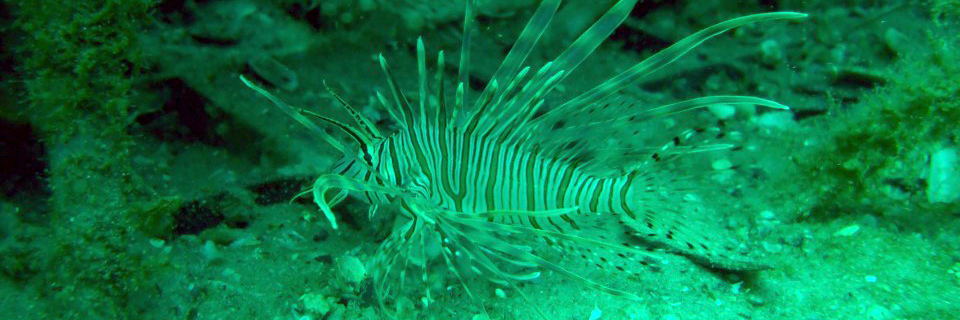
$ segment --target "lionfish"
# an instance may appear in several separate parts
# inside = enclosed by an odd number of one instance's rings
[[[384,204],[395,208],[394,225],[375,253],[372,263],[373,289],[382,310],[388,311],[389,298],[414,281],[424,284],[430,272],[450,272],[472,299],[476,299],[467,280],[477,277],[518,289],[516,283],[537,278],[544,271],[560,274],[599,291],[639,301],[640,296],[587,279],[544,257],[530,240],[541,241],[568,254],[574,251],[597,267],[630,272],[651,262],[651,243],[710,267],[733,270],[756,270],[766,266],[743,256],[734,247],[721,245],[725,236],[697,228],[705,219],[678,203],[676,191],[669,185],[677,180],[663,174],[657,164],[682,154],[730,148],[731,144],[688,145],[684,142],[698,131],[688,129],[661,146],[644,150],[608,150],[585,137],[648,120],[718,104],[751,105],[789,109],[777,102],[750,96],[707,96],[660,106],[644,107],[614,94],[667,65],[705,41],[735,27],[766,20],[803,18],[806,14],[790,12],[759,13],[724,21],[692,34],[583,93],[555,104],[546,99],[627,17],[638,0],[619,0],[555,59],[534,70],[524,64],[560,5],[560,0],[543,0],[488,83],[475,99],[469,98],[470,46],[475,0],[467,0],[456,89],[449,95],[444,83],[444,52],[437,53],[435,76],[431,80],[422,37],[417,39],[419,94],[414,102],[398,86],[382,53],[378,59],[387,81],[390,99],[377,91],[376,98],[400,129],[387,135],[328,87],[338,104],[354,119],[352,124],[286,104],[266,90],[241,76],[243,82],[343,153],[332,172],[319,176],[308,191],[334,230],[339,227],[331,208],[351,194],[369,203],[371,216]],[[314,120],[331,125],[349,136],[359,149],[352,149],[323,130]]]

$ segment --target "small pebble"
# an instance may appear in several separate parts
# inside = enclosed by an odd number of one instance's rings
[[[760,218],[763,220],[772,220],[776,219],[776,216],[774,212],[769,210],[765,210],[760,213]]]
[[[719,119],[723,120],[731,118],[736,114],[736,107],[732,105],[720,104],[714,104],[716,105],[711,105],[707,107],[710,112]]]
[[[784,59],[784,53],[781,47],[778,42],[772,39],[768,39],[761,43],[760,47],[761,57],[761,62],[769,66],[775,66],[781,63]]]
[[[208,263],[212,263],[217,262],[222,258],[213,241],[207,240],[204,244],[202,250],[202,255]]]
[[[763,306],[766,302],[763,298],[753,294],[747,296],[747,302],[751,305],[755,307]]]
[[[900,55],[907,51],[907,44],[911,42],[909,38],[905,35],[897,30],[893,28],[888,28],[883,35],[883,42],[887,48],[889,50],[895,54]]]
[[[843,228],[834,233],[834,236],[851,236],[855,234],[860,230],[860,226],[856,224],[855,224]]]
[[[765,251],[771,253],[778,253],[783,251],[783,245],[776,243],[772,243],[764,241],[761,244]]]
[[[725,170],[729,169],[733,167],[733,165],[731,161],[725,158],[721,158],[714,161],[711,165],[714,170]]]
[[[161,248],[165,245],[165,241],[161,239],[150,239],[149,242],[151,245],[152,246],[156,248]]]
[[[793,113],[789,111],[775,111],[771,112],[768,112],[761,115],[756,119],[757,124],[768,129],[783,130],[788,129],[795,126],[796,124]]]

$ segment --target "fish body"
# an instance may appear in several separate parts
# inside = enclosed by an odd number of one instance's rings
[[[542,239],[562,252],[577,253],[598,267],[632,273],[656,259],[648,248],[652,243],[712,267],[737,270],[764,269],[765,265],[740,256],[725,235],[702,228],[704,216],[693,207],[680,204],[682,196],[671,185],[676,179],[658,170],[658,164],[684,154],[727,148],[724,144],[691,146],[684,143],[698,130],[687,130],[657,148],[609,153],[592,143],[576,143],[588,134],[717,104],[751,104],[783,109],[787,107],[765,99],[743,96],[709,96],[661,106],[642,106],[617,96],[616,92],[667,65],[706,40],[732,28],[760,21],[803,18],[804,14],[788,12],[764,13],[728,20],[695,33],[582,94],[546,107],[546,98],[627,16],[637,0],[620,0],[557,58],[535,69],[523,65],[559,6],[559,0],[544,0],[503,62],[482,92],[471,92],[465,87],[470,54],[462,54],[455,88],[448,92],[443,67],[430,74],[424,42],[417,40],[419,99],[412,101],[397,84],[385,58],[378,57],[390,90],[376,97],[400,129],[386,135],[335,93],[337,101],[353,118],[352,124],[290,106],[247,79],[242,80],[344,153],[332,171],[317,178],[312,189],[314,200],[336,230],[337,220],[330,208],[351,193],[370,204],[372,214],[385,205],[395,208],[396,223],[374,256],[374,288],[383,306],[394,294],[436,272],[452,272],[470,296],[474,296],[466,280],[477,276],[498,284],[509,285],[539,277],[542,271],[553,271],[600,291],[637,300],[639,296],[587,279],[541,256],[530,241]],[[317,122],[341,128],[358,148],[351,147],[322,131]],[[472,23],[472,1],[468,1],[462,52],[468,53]],[[623,161],[629,153],[635,161],[607,168],[614,160]],[[436,66],[444,66],[444,53],[437,53]],[[411,269],[418,270],[421,279],[407,276]]]

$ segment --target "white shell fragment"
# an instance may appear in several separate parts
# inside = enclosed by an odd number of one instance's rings
[[[857,224],[853,224],[845,227],[839,230],[834,233],[834,236],[851,236],[855,234],[859,231],[861,227]]]
[[[926,192],[928,201],[932,203],[948,203],[957,201],[960,197],[960,170],[957,169],[960,164],[960,157],[956,148],[947,148],[936,151],[931,157],[927,180],[928,186]]]

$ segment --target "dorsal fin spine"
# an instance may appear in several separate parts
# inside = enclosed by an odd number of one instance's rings
[[[519,90],[519,91],[503,104],[501,109],[491,115],[498,118],[512,110],[514,110],[519,105],[519,101],[523,96],[530,95],[530,91],[538,89],[533,85],[546,75],[548,70],[550,69],[554,62],[550,61],[545,64],[528,80],[524,84]]]
[[[435,116],[435,121],[440,129],[446,128],[446,125],[450,118],[450,115],[446,105],[444,89],[444,72],[443,67],[445,62],[444,59],[444,52],[439,50],[437,59],[436,90],[435,96],[437,100],[437,106]]]
[[[326,89],[338,102],[341,107],[350,114],[355,121],[363,130],[369,138],[369,140],[378,139],[376,140],[382,139],[382,136],[378,129],[364,116],[351,106],[327,85],[326,81],[323,81],[323,84]]]
[[[427,124],[427,113],[426,109],[429,98],[427,76],[428,78],[426,63],[426,54],[422,37],[417,37],[417,57],[419,84],[419,116],[421,124]]]
[[[376,91],[376,95],[377,99],[381,104],[387,111],[393,121],[397,123],[402,123],[403,119],[398,110],[378,91]]]
[[[469,82],[470,66],[470,49],[473,25],[475,18],[474,16],[475,0],[467,0],[464,17],[460,57],[458,75],[457,81],[459,86],[461,86]],[[458,103],[462,103],[467,97],[467,92],[465,91],[461,92],[459,87],[458,89],[458,97],[463,97],[458,99]],[[465,104],[458,104],[456,110],[462,108]]]
[[[560,4],[560,0],[545,0],[539,6],[524,28],[514,45],[494,74],[490,81],[496,80],[502,83],[510,76],[516,73],[536,45],[552,19]],[[487,87],[483,92],[496,91],[496,89]],[[499,92],[498,97],[506,92]]]
[[[771,12],[751,15],[724,21],[713,25],[684,38],[665,49],[658,52],[638,63],[634,66],[559,106],[547,113],[576,110],[596,102],[631,84],[636,82],[653,72],[671,63],[705,41],[733,28],[755,22],[779,19],[794,19],[806,17],[806,14],[791,12]]]
[[[381,68],[387,79],[389,87],[394,98],[394,102],[399,106],[399,111],[401,114],[403,122],[401,124],[407,128],[413,128],[414,126],[413,113],[406,98],[403,93],[399,88],[391,72],[388,63],[381,53],[378,58]]]
[[[534,98],[527,105],[520,107],[518,111],[512,115],[510,119],[502,124],[510,135],[509,140],[516,132],[526,132],[528,133],[533,126],[528,126],[527,124],[534,114],[537,109],[543,104],[543,97],[550,89],[554,85],[561,79],[565,73],[563,71],[559,71],[547,80],[544,85],[533,96]]]
[[[493,120],[486,114],[492,100],[494,94],[499,86],[497,80],[493,80],[488,86],[493,90],[483,92],[477,101],[478,108],[473,111],[468,122],[465,132],[468,134],[474,131],[479,122],[483,120]]]
[[[453,110],[452,109],[453,113],[451,117],[455,127],[461,127],[465,119],[465,113],[462,109],[464,105],[464,100],[466,97],[466,90],[464,87],[464,83],[460,82],[462,83],[458,83],[457,88],[455,94],[455,98]]]

